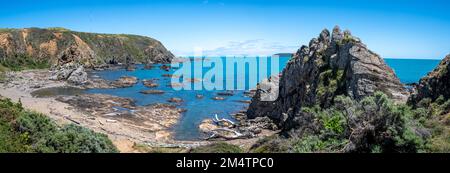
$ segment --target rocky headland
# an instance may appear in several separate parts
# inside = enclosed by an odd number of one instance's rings
[[[260,84],[257,91],[247,112],[247,115],[250,119],[258,117],[269,117],[281,127],[287,127],[284,125],[294,120],[303,107],[318,105],[323,108],[328,107],[332,105],[335,97],[339,95],[345,95],[357,100],[360,100],[367,96],[373,95],[375,92],[380,91],[401,102],[405,102],[408,97],[408,93],[391,68],[387,66],[381,57],[368,49],[366,45],[362,43],[360,39],[351,35],[350,31],[346,31],[342,32],[339,27],[335,27],[331,33],[326,29],[322,31],[318,37],[311,40],[309,46],[302,46],[294,55],[282,72],[281,77],[274,76]],[[278,95],[273,96],[278,99],[272,102],[261,101],[261,94],[269,92],[263,89],[267,88],[279,90]]]
[[[331,33],[326,29],[322,31],[318,38],[311,39],[309,46],[302,46],[294,55],[280,75],[275,75],[259,83],[246,114],[248,119],[269,118],[281,129],[281,133],[260,141],[249,150],[255,152],[354,152],[358,153],[389,152],[450,152],[449,137],[450,104],[448,90],[449,84],[449,55],[445,58],[435,70],[422,79],[412,90],[408,90],[401,84],[394,71],[388,67],[381,57],[368,49],[359,38],[351,35],[350,31],[341,31],[339,27],[335,27]]]

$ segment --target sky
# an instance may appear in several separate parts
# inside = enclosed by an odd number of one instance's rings
[[[285,0],[130,0],[85,0],[71,1],[49,0],[0,0],[2,7],[0,14],[0,28],[53,27],[62,27],[77,31],[104,33],[118,33],[144,35],[160,40],[168,49],[178,56],[193,55],[202,50],[205,55],[269,55],[277,53],[294,52],[302,45],[308,44],[311,38],[317,37],[324,28],[331,29],[336,25],[349,30],[358,37],[372,50],[385,58],[416,58],[441,59],[450,52],[450,2],[446,0],[324,0],[317,1]]]

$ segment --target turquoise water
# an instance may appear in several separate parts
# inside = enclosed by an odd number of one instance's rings
[[[175,138],[179,140],[191,140],[200,139],[204,136],[198,131],[198,126],[201,121],[207,118],[212,118],[214,114],[218,114],[222,118],[232,119],[231,115],[247,108],[248,104],[240,102],[251,100],[251,98],[244,96],[244,90],[234,90],[232,96],[220,96],[226,100],[214,100],[213,97],[219,96],[218,93],[223,93],[225,90],[216,90],[212,91],[204,90],[174,90],[170,85],[172,80],[167,77],[161,77],[165,74],[172,74],[178,69],[172,69],[168,72],[160,69],[159,65],[150,70],[146,70],[139,66],[136,71],[117,70],[109,71],[102,71],[94,72],[90,75],[96,75],[108,80],[115,80],[125,75],[138,77],[141,82],[130,88],[106,89],[93,89],[86,91],[89,93],[100,93],[113,95],[122,97],[126,97],[134,99],[138,105],[148,105],[158,103],[162,103],[173,104],[168,102],[169,99],[175,97],[183,99],[183,103],[177,103],[178,107],[188,110],[183,115],[179,123],[174,127],[175,134]],[[154,88],[148,88],[141,83],[142,79],[157,79],[158,87]],[[163,90],[165,93],[161,95],[145,95],[138,92],[149,89]],[[290,57],[280,57],[279,70],[282,70]],[[250,72],[246,69],[245,73],[248,80],[249,75],[255,75],[255,72]],[[245,61],[258,62],[257,58],[246,58]],[[234,81],[228,77],[228,79],[224,77],[223,82],[225,86],[227,82]],[[204,75],[210,68],[203,68]],[[247,90],[256,86],[247,86],[245,89]],[[224,68],[226,74],[232,73]],[[197,95],[203,95],[201,99],[197,98]],[[242,58],[237,58],[238,61],[245,60]],[[250,83],[247,80],[243,79],[246,83]],[[237,86],[237,80],[233,83]],[[272,74],[270,70],[267,75]],[[210,57],[205,60],[211,60]],[[192,67],[191,70],[197,70]],[[280,73],[276,71],[274,74]],[[219,59],[224,61],[224,58]]]
[[[440,61],[441,60],[435,60],[415,59],[385,59],[385,61],[395,72],[400,79],[402,83],[408,84],[418,82],[422,77],[426,76],[428,72],[430,72],[435,68],[436,68]]]
[[[174,128],[175,134],[175,138],[179,140],[191,140],[200,139],[204,137],[198,130],[198,126],[201,121],[206,118],[210,118],[217,113],[220,117],[232,119],[231,114],[239,112],[241,110],[245,110],[248,104],[239,101],[252,99],[243,95],[243,91],[233,91],[233,96],[219,96],[225,98],[225,100],[213,100],[212,98],[218,96],[218,92],[223,92],[223,90],[212,91],[202,90],[197,91],[193,90],[174,90],[170,85],[171,79],[167,77],[161,77],[165,74],[173,74],[176,69],[172,69],[167,72],[161,69],[157,66],[150,70],[144,70],[140,65],[136,71],[115,70],[111,71],[102,71],[94,72],[94,74],[99,76],[108,80],[115,80],[124,75],[139,77],[140,81],[144,79],[156,79],[159,84],[158,88],[150,88],[165,91],[165,94],[159,95],[147,95],[139,93],[139,91],[151,89],[143,86],[142,81],[130,88],[108,89],[93,89],[86,91],[89,93],[100,93],[113,95],[122,97],[126,97],[134,99],[138,105],[146,105],[158,103],[163,103],[172,104],[166,101],[173,97],[181,98],[184,101],[176,106],[187,110],[183,115],[180,121]],[[411,83],[416,82],[428,72],[435,68],[439,61],[433,60],[386,59],[386,61],[396,72],[403,83]],[[280,57],[279,69],[282,70],[290,57]],[[250,72],[246,69],[246,79],[250,75],[255,75],[254,72]],[[255,58],[247,58],[246,61],[259,61]],[[203,74],[208,71],[209,68],[203,68]],[[231,79],[224,78],[224,84]],[[253,88],[256,86],[247,86],[246,89]],[[204,97],[200,99],[196,95],[201,95]],[[248,80],[244,79],[248,85]],[[193,66],[190,69],[195,70]],[[268,75],[272,74],[268,71]],[[234,84],[238,83],[235,80]],[[213,58],[207,58],[210,60]]]

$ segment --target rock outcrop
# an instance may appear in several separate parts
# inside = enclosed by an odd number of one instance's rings
[[[63,80],[76,85],[81,85],[85,83],[88,79],[88,76],[84,69],[85,68],[81,65],[76,63],[66,63],[66,64],[56,67],[52,72],[52,76],[49,78],[52,80]]]
[[[332,105],[335,97],[339,95],[345,95],[357,100],[373,94],[377,91],[384,92],[392,98],[398,101],[406,101],[408,94],[404,87],[396,76],[393,70],[385,64],[384,60],[378,55],[369,50],[366,45],[361,42],[359,38],[352,36],[349,31],[341,32],[340,27],[335,27],[332,34],[326,29],[322,31],[319,37],[311,40],[308,46],[302,46],[288,63],[282,73],[280,78],[274,76],[258,85],[258,89],[247,111],[248,118],[262,117],[266,116],[273,120],[277,125],[282,126],[298,116],[302,107],[318,105],[324,108],[328,107]],[[266,93],[274,93],[271,95]]]
[[[24,29],[0,29],[0,58],[16,58],[22,56],[26,56],[31,57],[37,61],[44,61],[48,62],[52,65],[74,61],[78,62],[86,68],[101,66],[107,64],[132,64],[139,63],[143,64],[154,63],[170,63],[175,56],[170,52],[157,40],[147,37],[134,35],[118,34],[104,34],[77,32],[61,28],[51,28],[47,29],[33,28],[28,28]]]
[[[418,84],[416,85],[413,93],[407,102],[410,104],[415,105],[423,99],[428,98],[434,101],[438,98],[442,96],[446,100],[450,99],[450,55],[447,55],[441,62],[436,69],[435,69],[426,76],[420,80]]]

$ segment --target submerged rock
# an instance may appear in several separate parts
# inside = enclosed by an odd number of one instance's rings
[[[225,92],[220,92],[216,94],[219,96],[232,96],[235,94],[231,91],[227,91]]]
[[[143,90],[145,91],[140,91],[140,93],[145,94],[164,94],[165,92],[161,90]]]
[[[199,126],[199,130],[204,133],[211,133],[212,131],[217,129],[220,128],[218,125],[216,125],[212,119],[206,119],[202,121]]]
[[[189,83],[193,83],[202,82],[202,80],[201,79],[193,78],[186,78],[185,81]]]
[[[80,85],[85,83],[88,79],[87,74],[85,71],[83,66],[79,64],[71,62],[72,63],[67,63],[58,67],[54,68],[52,74],[50,78],[52,80],[63,80],[76,85]]]
[[[113,82],[112,84],[114,87],[121,88],[125,88],[134,86],[138,81],[138,78],[133,76],[123,76]]]
[[[211,99],[220,101],[222,100],[226,100],[225,99],[224,97],[214,97]]]
[[[408,94],[405,88],[400,82],[392,69],[386,65],[383,59],[378,55],[369,50],[358,38],[351,35],[349,31],[342,32],[338,27],[334,27],[332,35],[326,29],[322,31],[318,38],[315,38],[310,41],[309,46],[302,46],[290,60],[283,71],[280,78],[276,75],[258,85],[257,91],[247,112],[248,118],[264,117],[268,117],[280,126],[293,120],[298,114],[303,106],[310,106],[319,105],[323,108],[331,106],[335,97],[339,95],[346,95],[356,100],[360,100],[367,96],[373,95],[377,91],[383,92],[398,101],[406,101]]]
[[[169,63],[176,57],[162,45],[159,41],[149,37],[123,34],[118,35],[112,34],[89,33],[72,31],[65,29],[61,30],[34,28],[25,28],[23,29],[8,29],[10,30],[0,32],[0,57],[8,59],[12,59],[19,56],[25,55],[37,61],[45,60],[53,66],[59,66],[69,62],[77,62],[86,68],[110,64],[127,64],[128,62],[145,63],[151,62],[158,63]],[[68,56],[60,56],[65,53]]]
[[[167,101],[169,102],[176,103],[180,103],[184,101],[180,98],[173,97],[175,98],[171,98]]]

